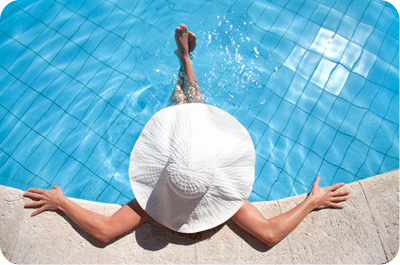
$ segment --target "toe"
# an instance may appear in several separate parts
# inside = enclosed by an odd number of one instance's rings
[[[186,32],[187,32],[188,29],[186,25],[184,24],[180,24],[180,28],[183,30],[181,31],[185,33]]]

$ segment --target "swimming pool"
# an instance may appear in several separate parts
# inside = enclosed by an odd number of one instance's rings
[[[256,149],[256,180],[249,201],[274,200],[307,192],[316,176],[322,176],[321,185],[354,181],[399,168],[399,16],[391,4],[381,1],[348,0],[334,1],[295,0],[263,1],[143,1],[108,0],[104,1],[20,0],[7,6],[2,13],[0,26],[0,184],[25,190],[29,187],[49,188],[55,184],[61,186],[67,196],[110,203],[125,203],[134,197],[127,177],[130,152],[143,127],[155,112],[166,107],[177,77],[179,65],[175,55],[174,28],[183,21],[198,37],[198,45],[194,54],[194,66],[207,103],[225,110],[239,120],[250,132]]]

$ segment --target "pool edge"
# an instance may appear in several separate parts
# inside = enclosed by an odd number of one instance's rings
[[[329,209],[311,213],[289,236],[272,249],[268,249],[257,240],[242,231],[231,222],[213,231],[204,232],[196,239],[170,231],[153,221],[147,222],[132,233],[128,234],[108,246],[93,240],[84,232],[75,226],[71,226],[68,220],[53,212],[47,212],[32,218],[30,214],[32,210],[22,208],[26,199],[22,197],[23,191],[8,187],[0,186],[0,212],[1,238],[0,247],[5,258],[14,263],[61,263],[65,264],[74,263],[92,264],[97,263],[220,263],[226,264],[231,263],[345,263],[385,263],[391,261],[397,254],[399,247],[399,170],[347,184],[346,188],[352,191],[344,209],[340,210]],[[268,218],[288,210],[305,198],[305,194],[276,201],[254,203]],[[105,214],[111,214],[119,209],[119,205],[72,199],[81,206]]]

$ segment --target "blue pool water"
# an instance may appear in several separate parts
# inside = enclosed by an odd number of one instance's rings
[[[0,184],[25,190],[29,187],[49,188],[55,184],[60,185],[68,196],[110,203],[127,203],[133,196],[128,177],[129,154],[143,127],[155,112],[166,107],[177,77],[179,65],[175,54],[174,29],[182,21],[198,36],[198,45],[194,54],[194,66],[207,103],[228,111],[244,125],[251,134],[256,150],[256,179],[250,201],[274,200],[307,192],[316,176],[322,176],[321,186],[343,181],[347,183],[399,168],[399,15],[391,4],[378,0],[279,0],[209,1],[91,0],[86,1],[20,0],[7,6],[1,15],[0,28]]]

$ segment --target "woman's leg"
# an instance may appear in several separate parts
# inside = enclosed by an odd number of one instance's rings
[[[170,104],[195,103],[204,103],[204,97],[199,88],[196,76],[194,71],[189,53],[193,51],[196,45],[197,38],[196,35],[188,31],[186,25],[181,24],[177,29],[176,27],[175,35],[175,39],[178,47],[177,52],[179,58],[182,66],[180,70],[180,73],[177,81],[177,85],[172,95],[170,100]]]

